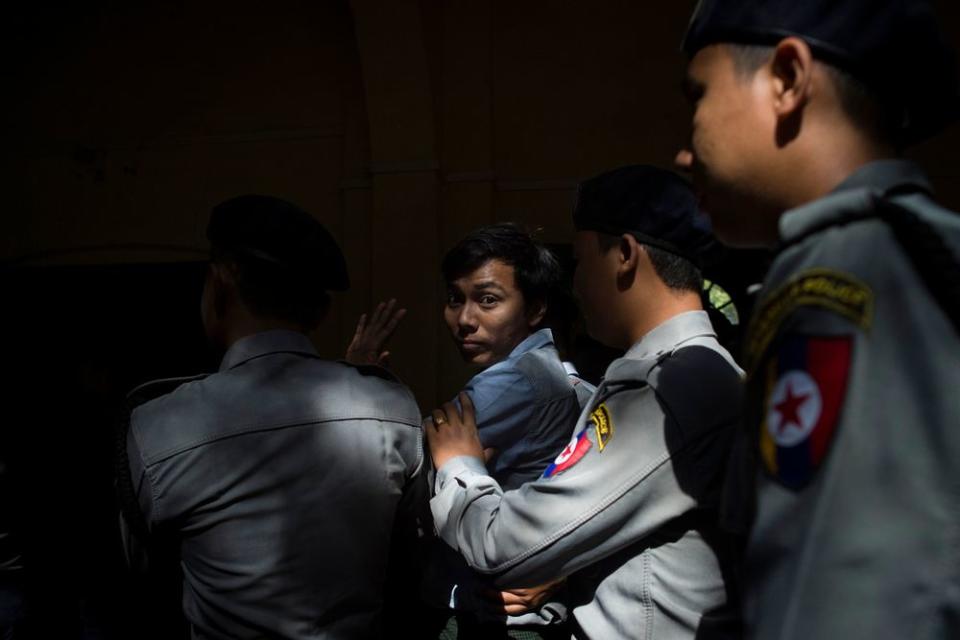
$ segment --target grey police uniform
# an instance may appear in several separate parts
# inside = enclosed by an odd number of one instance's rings
[[[226,352],[218,373],[186,384],[133,410],[127,444],[130,469],[139,504],[151,532],[172,528],[179,541],[184,577],[184,610],[195,638],[377,638],[391,530],[401,492],[422,465],[420,414],[409,390],[380,370],[322,361],[305,335],[288,331],[269,331],[241,339]]]
[[[784,245],[767,278],[748,339],[748,363],[755,414],[749,420],[760,464],[756,516],[748,546],[747,616],[752,636],[762,638],[943,638],[960,636],[960,474],[960,338],[920,277],[890,225],[873,215],[882,199],[899,206],[927,222],[960,257],[960,217],[931,201],[927,180],[914,164],[890,159],[865,165],[828,196],[784,214],[779,225]]]
[[[578,422],[572,441],[540,479],[505,494],[477,459],[460,456],[448,462],[437,472],[437,494],[430,503],[439,535],[480,572],[494,575],[499,586],[529,586],[567,575],[578,636],[593,638],[685,638],[726,637],[737,630],[736,604],[730,602],[725,577],[733,559],[728,540],[717,528],[716,507],[729,441],[739,417],[741,372],[719,343],[704,311],[680,314],[657,327],[608,368],[605,378]]]
[[[570,384],[572,384],[576,393],[578,402],[581,409],[586,407],[596,390],[596,387],[581,377],[573,362],[563,361],[562,363],[568,377]]]

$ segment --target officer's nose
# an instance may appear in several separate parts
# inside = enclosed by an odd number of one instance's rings
[[[681,148],[676,155],[674,161],[676,167],[681,170],[687,172],[691,171],[693,166],[694,156],[693,152],[688,148]]]

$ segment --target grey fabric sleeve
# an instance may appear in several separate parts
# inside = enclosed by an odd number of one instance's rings
[[[695,499],[680,489],[674,467],[677,463],[698,464],[695,457],[702,448],[693,443],[668,447],[666,432],[671,428],[650,387],[628,392],[629,403],[607,401],[617,431],[601,452],[591,422],[585,423],[591,446],[581,460],[555,476],[530,482],[517,490],[504,493],[476,459],[458,457],[446,463],[437,476],[439,494],[430,502],[438,534],[479,572],[497,575],[496,584],[514,587],[531,586],[569,574],[643,538],[664,523],[696,507]]]

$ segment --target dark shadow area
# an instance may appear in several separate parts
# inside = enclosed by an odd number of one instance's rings
[[[0,273],[4,297],[2,390],[6,414],[0,438],[0,454],[5,465],[4,523],[16,536],[7,554],[22,554],[21,582],[26,596],[32,635],[41,638],[174,638],[180,629],[179,599],[171,584],[136,583],[124,567],[113,482],[116,425],[126,392],[148,379],[209,371],[217,365],[205,342],[199,315],[204,263],[172,264],[15,268]]]
[[[696,638],[737,638],[741,633],[738,611],[741,591],[739,573],[744,539],[722,529],[720,512],[731,449],[740,424],[743,393],[743,383],[720,354],[704,347],[693,346],[679,350],[663,364],[654,388],[664,412],[671,419],[664,422],[665,440],[673,460],[672,468],[680,489],[696,501],[697,509],[685,515],[656,535],[681,536],[686,531],[694,529],[720,560],[720,566],[726,593],[726,605],[705,613],[697,632]]]

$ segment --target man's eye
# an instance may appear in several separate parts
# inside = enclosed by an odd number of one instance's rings
[[[461,297],[453,293],[448,293],[446,297],[446,302],[445,302],[448,307],[452,307],[459,306],[462,301]]]
[[[494,296],[490,295],[484,295],[479,299],[480,305],[490,306],[494,305],[498,302],[498,298]]]

